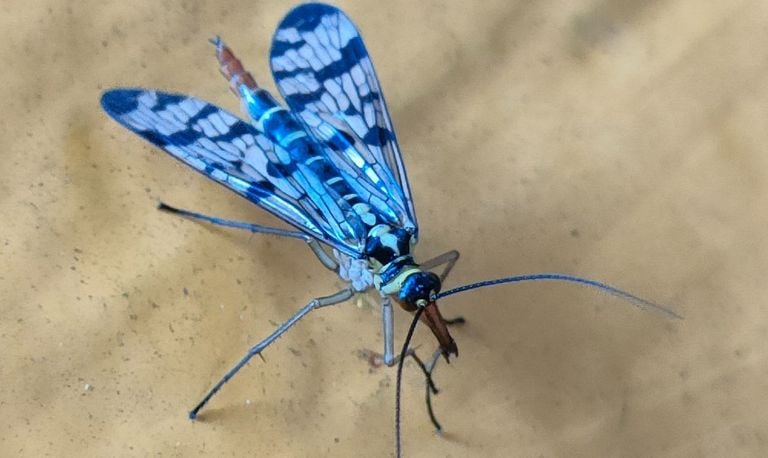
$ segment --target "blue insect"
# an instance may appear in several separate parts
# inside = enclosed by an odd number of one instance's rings
[[[676,317],[672,311],[599,282],[563,274],[533,274],[480,282],[440,293],[441,285],[460,256],[454,250],[417,264],[413,255],[419,232],[411,191],[399,146],[374,68],[357,29],[343,12],[330,5],[306,4],[291,10],[277,27],[270,54],[272,72],[287,109],[257,84],[230,50],[219,38],[213,40],[222,72],[241,101],[246,121],[212,104],[190,96],[133,88],[112,89],[102,94],[102,108],[116,121],[206,176],[228,188],[293,226],[295,231],[221,219],[161,204],[159,208],[185,217],[255,232],[304,240],[323,265],[338,274],[347,286],[332,295],[313,299],[263,341],[257,343],[206,395],[189,414],[192,420],[224,384],[248,362],[311,311],[350,300],[354,295],[373,289],[380,293],[384,346],[381,360],[388,366],[398,363],[397,416],[397,450],[399,456],[399,389],[403,358],[414,356],[427,376],[427,396],[435,391],[430,375],[439,356],[459,355],[457,347],[438,308],[436,300],[456,293],[489,285],[530,280],[561,280],[592,286],[643,307],[657,308]],[[427,324],[437,339],[438,348],[430,364],[424,365],[407,346],[418,320]],[[394,353],[393,301],[415,316],[399,358]],[[440,429],[428,403],[434,425]]]

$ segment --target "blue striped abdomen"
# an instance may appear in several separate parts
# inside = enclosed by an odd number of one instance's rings
[[[284,107],[279,104],[268,91],[260,88],[251,89],[241,85],[241,95],[248,113],[255,127],[276,144],[284,149],[282,156],[278,153],[279,162],[284,166],[282,171],[301,181],[307,190],[314,190],[310,197],[319,204],[332,193],[340,208],[351,208],[367,227],[371,227],[380,222],[370,210],[370,206],[365,202],[360,197],[321,150],[321,146],[307,134],[302,124]]]

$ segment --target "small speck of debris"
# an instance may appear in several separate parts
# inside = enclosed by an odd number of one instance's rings
[[[574,228],[570,231],[570,235],[575,238],[578,238],[580,235],[579,230]]]
[[[184,286],[183,291],[184,296],[188,296],[189,294],[189,292],[187,288],[185,287]]]
[[[220,310],[223,310],[224,309],[224,305],[222,304],[219,305]]]
[[[246,399],[248,400],[245,400],[245,405],[251,405],[252,401],[250,399]]]
[[[339,443],[340,441],[341,440],[337,437],[335,437],[334,440],[335,443]]]
[[[84,391],[88,392],[93,391],[94,387],[91,385],[87,383],[84,386]]]

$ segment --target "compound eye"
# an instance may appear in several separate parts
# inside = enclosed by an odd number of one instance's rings
[[[428,273],[431,283],[432,281],[432,288],[430,292],[430,296],[434,294],[435,295],[440,292],[441,288],[441,284],[440,277],[436,274],[432,272]]]

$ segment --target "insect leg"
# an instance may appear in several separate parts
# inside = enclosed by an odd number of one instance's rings
[[[399,362],[400,355],[394,356],[394,337],[393,310],[390,298],[387,296],[382,296],[382,313],[384,344],[384,352],[382,358],[383,363],[389,367],[393,366]],[[405,357],[409,356],[413,358],[424,374],[426,379],[428,390],[437,395],[438,390],[435,385],[431,377],[431,371],[434,363],[429,366],[424,364],[422,360],[418,357],[413,349],[409,349]],[[439,430],[439,423],[435,420],[433,422]],[[428,401],[429,409],[431,413],[431,401]]]
[[[460,253],[456,250],[451,250],[428,260],[421,264],[420,267],[425,270],[430,270],[443,264],[447,264],[440,276],[441,283],[442,281],[443,283],[460,257]],[[460,324],[464,324],[466,320],[460,316],[452,319],[444,319],[444,321],[447,325]]]
[[[260,233],[273,235],[300,239],[308,242],[312,238],[302,232],[264,226],[256,224],[229,220],[205,215],[190,211],[173,207],[161,202],[158,205],[158,209],[169,213],[192,219],[207,222],[216,225],[236,228],[248,230],[254,233]]]
[[[322,247],[318,241],[302,232],[264,226],[256,224],[229,220],[210,216],[182,209],[176,208],[161,202],[158,206],[159,210],[191,219],[202,221],[221,226],[248,230],[253,233],[260,233],[304,240],[309,246],[315,255],[324,266],[334,272],[338,270],[338,264]]]
[[[434,413],[431,400],[433,394],[438,394],[438,392],[431,380],[432,373],[442,354],[441,350],[437,349],[433,354],[431,361],[421,369],[427,374],[427,379],[429,383],[426,384],[425,391],[425,400],[428,414],[433,425],[438,433],[442,433],[442,427],[438,421]]]
[[[400,356],[394,354],[394,337],[393,308],[389,296],[382,296],[382,314],[384,345],[384,352],[381,357],[383,363],[389,367],[393,366],[398,363]],[[415,353],[411,348],[406,355],[412,357],[423,371],[427,379],[428,385],[432,388],[433,392],[437,393],[437,389],[433,383],[430,376],[431,368],[424,364],[420,358]]]
[[[329,255],[317,240],[313,238],[309,238],[307,242],[310,248],[321,263],[328,269],[335,272],[338,272],[339,266],[338,262],[330,255]]]
[[[442,272],[439,276],[442,283],[445,280],[460,257],[460,253],[456,250],[451,250],[426,261],[419,266],[425,270],[430,270],[441,265],[446,264],[446,265]]]
[[[189,413],[189,419],[195,420],[199,412],[220,389],[229,380],[254,356],[258,355],[284,333],[310,312],[316,309],[340,303],[349,299],[356,293],[350,288],[346,288],[330,296],[316,298],[303,307],[284,323],[277,328],[272,334],[251,348],[245,356],[231,369],[220,380]]]
[[[393,312],[393,308],[391,303],[391,299],[387,296],[382,296],[381,305],[382,313],[383,335],[384,344],[383,355],[383,360],[384,364],[390,367],[397,363],[394,354],[394,335]]]
[[[432,395],[437,393],[432,382],[432,375],[441,353],[438,348],[435,352],[429,364],[426,364],[424,370],[428,382],[426,385],[425,399],[427,411],[431,421],[437,432],[441,432],[442,428],[435,415],[432,405]],[[451,250],[426,261],[420,265],[422,269],[429,270],[444,264],[446,265],[440,275],[441,282],[444,282],[461,255],[457,250]],[[451,319],[444,319],[445,325],[464,324],[466,321],[461,315]]]

